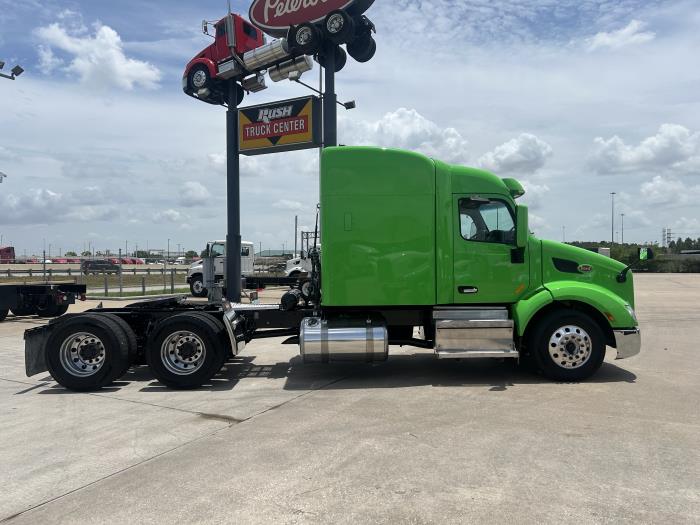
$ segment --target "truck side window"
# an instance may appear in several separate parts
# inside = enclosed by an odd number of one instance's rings
[[[250,255],[250,248],[248,247],[242,247],[241,250],[241,256],[244,257],[249,257]]]
[[[219,37],[226,35],[226,23],[222,23],[217,26],[216,27],[216,36]]]
[[[243,30],[246,35],[252,39],[257,39],[258,35],[256,28],[249,24],[244,22],[243,25]]]
[[[211,257],[225,256],[225,246],[222,244],[213,244],[211,248]]]
[[[459,203],[460,213],[460,233],[464,240],[508,244],[512,244],[515,240],[515,225],[510,209],[504,202],[486,199],[482,202],[469,199],[461,199]]]

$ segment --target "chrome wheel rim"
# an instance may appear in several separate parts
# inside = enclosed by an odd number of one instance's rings
[[[585,364],[590,358],[592,353],[592,342],[588,333],[581,327],[574,325],[567,325],[561,327],[554,331],[549,341],[549,354],[553,361],[558,366],[565,369],[574,369],[579,368]]]
[[[203,366],[206,355],[206,348],[202,339],[194,333],[189,331],[179,331],[169,335],[163,342],[161,346],[161,359],[163,364],[168,371],[177,375],[190,375],[198,371]]]
[[[192,78],[192,82],[195,87],[200,88],[204,87],[207,81],[207,74],[203,70],[199,70],[194,73]]]
[[[76,377],[87,377],[95,374],[104,366],[106,351],[103,343],[96,335],[86,332],[81,332],[71,335],[64,340],[59,350],[60,362],[63,369],[68,373]]]
[[[196,280],[198,281],[194,281],[192,286],[194,293],[199,294],[201,294],[203,290],[204,286],[203,287],[203,283],[204,282]]]
[[[309,43],[312,39],[312,32],[310,28],[304,27],[297,32],[296,36],[296,40],[297,44],[301,45],[305,45]]]
[[[344,24],[344,18],[341,14],[336,14],[329,18],[327,22],[327,28],[328,32],[332,34],[336,34],[343,30]]]

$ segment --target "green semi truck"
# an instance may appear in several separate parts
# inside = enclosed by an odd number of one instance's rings
[[[46,326],[25,332],[27,375],[48,370],[61,385],[78,390],[96,389],[115,380],[132,365],[147,364],[160,381],[173,388],[193,388],[210,381],[230,356],[238,354],[245,345],[261,338],[283,337],[286,344],[298,344],[304,363],[345,361],[376,362],[386,360],[392,344],[432,349],[438,359],[509,358],[530,362],[547,377],[561,382],[587,379],[601,366],[608,345],[616,350],[618,359],[638,354],[642,342],[634,309],[633,277],[629,267],[608,257],[560,243],[535,238],[528,230],[528,208],[516,202],[525,193],[520,182],[468,167],[450,165],[413,152],[365,147],[337,147],[323,150],[320,180],[320,218],[323,252],[311,251],[313,266],[310,287],[289,290],[279,305],[232,304],[204,305],[175,299],[137,303],[120,309],[100,309],[81,314],[64,316]]]

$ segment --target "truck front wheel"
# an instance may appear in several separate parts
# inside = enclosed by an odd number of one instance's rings
[[[120,325],[105,316],[94,314],[83,314],[71,318],[59,324],[48,337],[46,345],[46,363],[51,376],[61,385],[71,390],[86,391],[98,389],[111,383],[122,375],[129,365],[130,342]]]
[[[191,91],[196,94],[200,89],[204,89],[209,87],[210,82],[211,78],[207,67],[203,65],[198,65],[193,67],[189,74],[188,79]]]
[[[211,379],[222,367],[227,355],[223,342],[223,325],[215,319],[205,314],[201,315],[196,313],[188,314],[183,313],[162,320],[156,327],[149,341],[146,356],[147,363],[153,374],[160,382],[171,388],[182,389],[197,388]]]
[[[579,311],[567,309],[553,312],[545,316],[531,332],[527,340],[527,347],[537,366],[546,377],[558,381],[578,381],[588,378],[598,370],[604,361],[606,347],[604,335],[598,324],[587,315]]]
[[[203,276],[201,275],[193,275],[190,281],[191,296],[199,298],[207,297],[209,291],[204,287]]]

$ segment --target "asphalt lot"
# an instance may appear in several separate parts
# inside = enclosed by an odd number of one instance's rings
[[[637,310],[643,332],[642,355],[616,362],[612,350],[595,379],[579,384],[555,384],[518,369],[513,363],[483,360],[455,362],[434,360],[429,351],[395,348],[386,364],[341,366],[301,365],[294,346],[281,346],[277,340],[254,342],[208,386],[190,393],[165,390],[143,368],[132,371],[113,387],[94,394],[75,394],[58,387],[45,373],[28,379],[24,374],[22,331],[44,321],[10,318],[0,325],[0,521],[10,523],[488,523],[700,523],[700,374],[696,363],[700,333],[700,275],[637,275]]]

